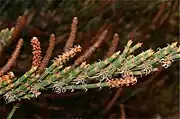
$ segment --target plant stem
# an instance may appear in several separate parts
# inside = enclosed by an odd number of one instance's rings
[[[7,119],[11,119],[15,112],[18,107],[19,106],[14,105],[12,109],[7,118]]]

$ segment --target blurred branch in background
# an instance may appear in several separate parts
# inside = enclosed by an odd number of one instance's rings
[[[13,92],[17,92],[19,96],[24,95],[28,93],[33,94],[29,91],[34,86],[31,84],[41,81],[37,80],[39,76],[31,80],[37,71],[40,74],[45,71],[44,67],[48,67],[53,62],[47,62],[64,51],[68,51],[75,44],[79,44],[82,48],[82,53],[78,53],[74,58],[70,59],[64,66],[67,72],[65,79],[85,76],[85,72],[89,68],[85,66],[91,63],[100,67],[90,67],[98,74],[90,80],[97,78],[103,68],[101,63],[111,56],[117,51],[123,51],[128,39],[133,39],[134,42],[143,42],[142,50],[145,51],[149,48],[155,49],[158,47],[163,47],[179,40],[179,13],[178,8],[179,4],[179,0],[164,0],[148,1],[136,0],[132,1],[123,0],[119,1],[107,0],[71,0],[67,1],[63,0],[50,0],[46,1],[32,0],[27,1],[23,0],[5,0],[0,2],[0,30],[2,30],[0,34],[0,47],[1,67],[5,66],[13,51],[15,49],[17,40],[23,38],[24,43],[18,56],[13,62],[10,71],[14,73],[16,78],[12,80],[9,75],[5,75],[2,79],[9,78],[6,82],[11,83],[19,78],[30,69],[33,55],[31,50],[30,41],[35,36],[41,44],[42,56],[45,56],[43,63],[38,62],[43,67],[33,73],[26,81],[26,78],[20,78],[27,83],[25,87],[19,82],[13,86],[17,87]],[[179,80],[179,60],[175,62],[166,70],[159,69],[157,73],[142,77],[138,74],[138,83],[134,86],[123,88],[122,93],[119,95],[121,88],[108,90],[106,87],[100,92],[95,90],[89,89],[87,93],[81,92],[80,91],[56,95],[49,90],[43,90],[43,95],[38,97],[35,101],[20,101],[23,103],[14,116],[16,118],[45,118],[44,113],[47,113],[47,117],[52,118],[72,118],[76,117],[85,118],[96,118],[104,116],[114,118],[154,118],[158,115],[163,118],[175,114],[179,111],[178,104]],[[72,91],[72,87],[75,89],[82,89],[97,87],[100,89],[104,86],[104,82],[97,83],[92,81],[89,86],[80,82],[77,87],[74,81],[64,87]],[[3,110],[0,112],[10,112],[10,108],[13,103],[9,104],[5,104],[4,100],[1,100]],[[134,72],[142,68],[147,73],[151,69],[148,64],[143,62],[143,66],[134,68]],[[168,64],[168,66],[172,63],[170,54],[166,58],[161,60],[162,65]],[[140,50],[136,50],[133,55],[128,55],[126,60],[131,60],[140,53]],[[118,86],[119,73],[115,72],[117,74],[111,84],[114,86]],[[53,32],[57,41],[51,43],[49,37]],[[61,112],[55,110],[51,111],[51,105],[56,105],[58,110],[63,107]],[[51,83],[51,79],[45,81],[40,85],[44,87],[47,83]],[[41,93],[37,90],[32,90],[36,95]],[[107,35],[101,34],[107,30]],[[43,112],[38,112],[41,108],[43,108]],[[97,62],[97,58],[103,60]],[[126,61],[123,66],[129,64]],[[72,69],[67,67],[73,65]],[[32,103],[38,105],[33,107]],[[173,51],[166,50],[173,54]],[[81,62],[86,61],[86,65]],[[107,71],[112,68],[106,68]],[[124,84],[128,82],[120,82]],[[33,112],[29,112],[30,108]],[[75,19],[78,18],[78,23]],[[50,39],[55,39],[51,36]],[[107,112],[103,114],[100,112]],[[84,74],[81,76],[78,74]],[[52,85],[48,87],[52,88]],[[97,69],[102,68],[101,70]]]

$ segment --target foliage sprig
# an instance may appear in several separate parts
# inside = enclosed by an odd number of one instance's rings
[[[161,66],[167,68],[171,65],[173,61],[180,59],[180,47],[177,46],[177,41],[161,49],[160,48],[156,51],[149,49],[138,54],[139,55],[134,55],[133,53],[142,46],[142,43],[138,43],[133,45],[133,41],[134,40],[130,39],[122,52],[118,51],[109,57],[105,58],[104,60],[88,64],[84,62],[96,49],[106,37],[108,32],[106,29],[100,36],[93,46],[77,59],[75,61],[75,65],[64,65],[79,52],[81,52],[82,49],[80,45],[76,45],[72,48],[67,47],[64,53],[63,53],[52,60],[52,63],[49,67],[45,68],[47,65],[52,53],[55,43],[55,36],[53,33],[50,38],[49,47],[46,53],[45,58],[41,62],[42,58],[41,53],[42,53],[40,43],[36,37],[32,37],[31,44],[33,48],[33,55],[32,66],[30,70],[20,77],[15,77],[13,72],[3,72],[4,75],[0,77],[0,95],[4,95],[4,97],[7,103],[23,99],[29,99],[36,98],[40,95],[42,91],[49,88],[53,90],[57,93],[62,93],[68,90],[74,91],[79,89],[87,91],[88,89],[95,88],[99,88],[108,87],[113,88],[126,87],[134,85],[138,83],[138,79],[143,76],[147,75],[156,71],[158,71],[158,67]],[[77,28],[77,22],[74,27],[73,25],[70,39],[75,39],[75,33]],[[17,45],[18,53],[19,55],[20,46],[22,46],[22,42],[21,44]],[[4,34],[2,30],[1,35]],[[68,44],[71,46],[73,43]],[[76,16],[74,20],[77,20]]]

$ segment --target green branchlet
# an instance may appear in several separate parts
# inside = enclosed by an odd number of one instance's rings
[[[13,79],[13,81],[9,83],[3,82],[0,83],[0,94],[4,94],[4,96],[7,102],[10,102],[23,99],[29,99],[40,96],[42,90],[50,88],[54,90],[58,93],[66,92],[67,89],[73,91],[79,89],[86,90],[92,88],[111,87],[109,81],[113,80],[113,78],[117,77],[122,77],[121,80],[126,78],[123,77],[131,76],[135,77],[140,76],[147,75],[153,72],[158,71],[158,68],[160,65],[165,68],[169,67],[174,60],[180,60],[180,48],[177,47],[177,42],[167,46],[155,52],[151,48],[135,56],[132,53],[136,50],[141,47],[142,43],[138,43],[133,46],[131,46],[133,42],[130,40],[125,47],[125,48],[121,55],[119,50],[110,57],[102,61],[96,62],[92,64],[86,64],[84,61],[80,66],[73,69],[71,66],[63,67],[63,64],[59,62],[57,63],[55,62],[50,66],[41,74],[35,74],[36,67],[32,69],[19,78]],[[68,57],[64,62],[68,61]],[[61,57],[59,56],[60,60],[63,56]]]

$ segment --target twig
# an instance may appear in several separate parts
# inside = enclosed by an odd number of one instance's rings
[[[74,64],[74,67],[79,65],[80,64],[85,60],[92,55],[93,51],[94,53],[95,51],[101,44],[106,37],[107,35],[107,30],[105,30],[93,45],[93,46],[88,49],[88,51],[87,49],[85,53],[78,58],[76,60]]]
[[[123,89],[121,88],[119,88],[113,97],[109,102],[105,108],[104,110],[104,114],[106,114],[108,111],[109,113],[109,111],[112,107],[118,98],[121,93],[122,93]]]
[[[32,36],[40,36],[45,35],[43,36],[48,36],[49,33],[45,31],[43,31],[37,28],[33,27],[29,27],[27,30],[29,35]]]
[[[159,10],[154,18],[152,22],[152,25],[156,24],[158,20],[161,16],[161,14],[162,14],[164,10],[167,5],[167,1],[165,2],[161,5]]]
[[[113,37],[113,40],[108,52],[107,53],[105,57],[105,58],[109,57],[115,53],[118,43],[119,39],[119,36],[116,32]]]
[[[12,33],[11,37],[12,39],[16,39],[19,35],[23,28],[25,27],[27,18],[25,17],[27,17],[25,14],[24,16],[20,16],[18,17],[14,31]]]
[[[110,25],[105,24],[101,27],[100,28],[98,31],[94,30],[88,32],[90,33],[84,34],[83,35],[81,39],[86,39],[88,40],[83,40],[83,45],[82,46],[85,51],[88,49],[89,49],[89,48],[91,45],[92,44],[96,42],[96,41],[101,35],[105,28],[106,29],[109,31],[109,29]],[[90,38],[91,36],[95,36],[94,37]]]
[[[7,119],[11,119],[15,112],[18,107],[19,109],[19,104],[17,107],[17,103],[16,105],[14,105],[12,109],[7,118]]]
[[[161,25],[165,22],[164,21],[168,19],[168,18],[177,7],[178,5],[178,1],[175,1],[174,5],[172,6],[172,10],[167,12],[164,16],[163,15],[159,22],[160,26]]]
[[[34,8],[33,10],[26,12],[25,12],[23,16],[19,16],[16,22],[16,24],[15,28],[12,33],[11,38],[12,39],[16,39],[20,34],[23,29],[31,22],[33,17],[35,13]]]
[[[126,119],[126,113],[125,115],[124,105],[122,104],[120,104],[120,109],[121,115],[120,119]]]
[[[64,41],[64,39],[68,37],[68,33],[64,33],[64,34],[56,37],[56,43],[54,44],[58,45]]]
[[[17,44],[16,47],[16,48],[12,55],[11,56],[11,57],[8,61],[5,66],[0,69],[0,76],[2,76],[2,75],[10,70],[12,66],[15,62],[20,52],[20,50],[23,44],[23,39],[20,39]]]

